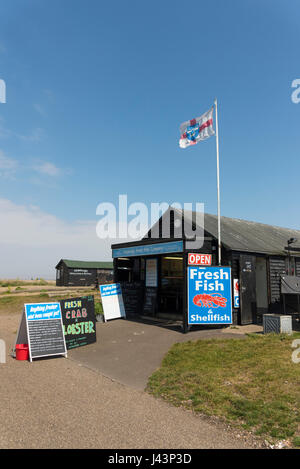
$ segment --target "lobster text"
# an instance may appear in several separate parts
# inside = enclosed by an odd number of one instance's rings
[[[292,88],[297,88],[292,92],[291,99],[293,103],[298,104],[300,101],[300,79],[294,79],[292,83]]]

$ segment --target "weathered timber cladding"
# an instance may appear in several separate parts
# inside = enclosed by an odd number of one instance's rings
[[[56,286],[89,286],[103,283],[107,283],[111,282],[113,277],[112,274],[113,264],[109,262],[92,262],[64,260],[62,259],[56,266],[57,273],[56,278]]]
[[[68,282],[67,284],[71,286],[81,286],[92,285],[96,283],[97,276],[97,272],[96,269],[83,269],[69,268],[68,271]]]
[[[97,276],[99,285],[102,284],[109,283],[113,282],[113,270],[109,270],[99,269],[97,271]]]
[[[295,259],[296,263],[296,276],[300,277],[300,258],[297,258]]]
[[[280,276],[286,273],[286,258],[282,257],[269,257],[269,274],[270,296],[270,307],[271,311],[281,311],[281,283]]]

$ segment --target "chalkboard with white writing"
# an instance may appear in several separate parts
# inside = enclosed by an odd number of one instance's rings
[[[50,356],[63,354],[66,355],[66,348],[62,324],[62,317],[59,303],[39,303],[35,304],[24,304],[24,311],[26,322],[30,361],[34,358]],[[24,324],[22,320],[20,324]]]
[[[142,282],[135,281],[137,282],[121,282],[123,299],[126,315],[133,314],[141,314],[142,310],[143,302],[143,292],[144,290]]]
[[[157,299],[157,288],[153,287],[146,287],[145,290],[144,301],[143,310],[143,314],[150,315],[155,315],[156,311]]]

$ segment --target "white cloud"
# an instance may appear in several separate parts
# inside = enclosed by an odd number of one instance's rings
[[[29,163],[20,163],[15,159],[7,156],[4,151],[0,149],[0,177],[10,178],[15,177],[17,172],[24,171],[28,171],[37,173],[40,175],[51,177],[51,178],[60,176],[64,174],[70,174],[72,170],[57,167],[56,165],[48,161],[39,160]],[[39,182],[41,183],[45,183],[45,179]]]
[[[0,178],[1,176],[6,178],[14,176],[15,173],[18,167],[18,165],[17,161],[12,158],[8,157],[1,149],[0,152]]]
[[[4,124],[4,120],[3,117],[0,116],[0,138],[3,139],[11,137],[13,134],[10,130],[6,128]]]
[[[26,135],[21,134],[16,132],[9,129],[5,126],[3,117],[0,116],[0,138],[3,139],[14,137],[22,141],[27,142],[31,142],[36,143],[41,141],[44,137],[45,133],[43,129],[38,127],[33,129],[30,134]]]
[[[36,111],[42,116],[45,117],[46,115],[46,113],[44,109],[40,104],[36,103],[34,103],[33,106]]]
[[[9,200],[0,198],[0,218],[1,222],[0,237],[0,278],[13,278],[17,277],[24,278],[38,277],[55,278],[55,266],[61,258],[66,258],[84,260],[111,260],[111,244],[118,241],[109,239],[101,240],[96,236],[96,220],[89,220],[68,222],[41,210],[37,207],[33,206],[18,205]]]
[[[49,162],[41,162],[41,163],[34,164],[32,168],[37,172],[48,176],[58,176],[62,174],[63,172],[64,171],[60,168]]]
[[[28,142],[39,142],[43,139],[44,135],[44,130],[40,128],[36,128],[32,130],[32,132],[28,135],[24,135],[16,133],[12,133],[19,139]]]

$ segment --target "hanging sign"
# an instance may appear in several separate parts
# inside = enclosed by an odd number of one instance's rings
[[[94,309],[94,296],[86,296],[88,297],[73,298],[60,301],[61,306],[63,325],[67,349],[70,349],[90,344],[96,342],[96,321]]]
[[[231,267],[188,267],[188,325],[199,324],[232,324],[232,306],[231,283]]]
[[[116,284],[112,284],[100,285],[99,287],[102,301],[104,316],[105,321],[112,319],[122,318],[126,317],[126,315],[122,296],[122,292],[121,287],[119,283],[114,283]]]
[[[151,287],[146,287],[145,290],[144,299],[143,310],[143,314],[152,316],[155,315],[157,303],[157,288]]]
[[[239,281],[238,279],[234,279],[233,281],[234,301],[234,308],[239,308],[240,306],[239,289]]]
[[[60,303],[56,302],[57,303],[47,303],[25,304],[17,337],[16,344],[21,343],[28,343],[29,349],[29,358],[31,362],[33,358],[60,355],[67,356],[67,350],[64,336]]]
[[[188,253],[188,265],[205,265],[210,266],[212,262],[212,256],[211,254],[193,253]]]
[[[146,271],[145,286],[148,287],[157,287],[157,259],[146,259]]]

